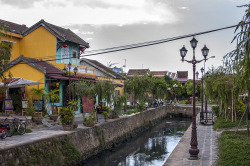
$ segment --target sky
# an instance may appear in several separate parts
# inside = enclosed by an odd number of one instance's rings
[[[249,0],[149,0],[51,0],[0,0],[0,19],[20,24],[24,24],[29,27],[33,25],[42,19],[52,24],[70,29],[90,44],[90,48],[85,51],[96,50],[163,39],[201,32],[238,24],[244,14],[245,8],[236,7],[242,5],[249,3]],[[149,69],[152,71],[168,71],[172,72],[183,71],[188,71],[189,78],[192,78],[192,65],[186,62],[182,63],[179,50],[185,45],[188,52],[186,57],[187,61],[192,59],[192,49],[189,42],[193,37],[151,46],[92,56],[86,58],[97,60],[105,65],[114,64],[112,67],[122,67],[126,64],[125,70],[134,69]],[[235,28],[197,36],[198,43],[195,54],[197,60],[203,59],[201,50],[205,44],[209,49],[209,56],[215,56],[215,59],[209,59],[205,65],[206,71],[213,66],[217,67],[222,64],[223,56],[235,48],[235,43],[232,43]],[[196,65],[196,69],[201,75],[200,68],[205,66],[203,62]]]

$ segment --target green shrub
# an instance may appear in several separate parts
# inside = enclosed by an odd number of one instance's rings
[[[107,120],[109,116],[108,113],[109,112],[103,111],[102,113],[104,117],[105,121]]]
[[[144,102],[140,102],[138,108],[139,111],[143,111],[145,109],[146,105]]]
[[[219,106],[213,106],[212,109],[213,114],[215,114],[218,118],[219,116]]]
[[[238,166],[243,165],[245,166],[250,165],[250,137],[247,137],[247,132],[245,131],[241,131],[236,133],[236,135],[234,131],[224,131],[218,139],[219,157],[217,161],[217,165],[220,166]]]
[[[242,102],[244,101],[238,101],[236,106],[237,116],[237,117],[241,117],[243,114],[246,108],[246,105]]]
[[[138,112],[137,108],[136,110],[130,110],[126,112],[123,113],[129,115],[131,114],[136,113]]]
[[[60,116],[60,118],[62,125],[72,125],[74,121],[74,115],[75,115],[73,110],[68,108],[62,107],[59,114]]]
[[[214,130],[224,128],[230,128],[238,126],[240,120],[235,121],[237,122],[233,122],[230,120],[226,121],[226,119],[221,117],[218,117],[215,123],[214,124],[213,128]],[[240,125],[241,126],[246,125],[246,121],[244,120],[243,120]]]

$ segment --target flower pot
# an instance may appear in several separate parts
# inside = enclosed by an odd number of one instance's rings
[[[68,131],[69,131],[73,130],[73,125],[61,125],[63,126],[63,130]]]
[[[116,119],[120,117],[117,115],[113,115],[113,119]]]
[[[94,120],[90,123],[88,123],[84,122],[83,124],[87,127],[91,127],[95,125],[95,121]]]
[[[78,124],[73,124],[73,129],[76,129],[78,126]]]
[[[34,117],[32,118],[33,122],[38,123],[42,123],[43,118],[41,117]]]
[[[50,119],[56,121],[57,121],[58,117],[58,115],[50,115]]]

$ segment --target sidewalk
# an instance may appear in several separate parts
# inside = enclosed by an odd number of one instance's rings
[[[18,135],[10,137],[8,137],[4,139],[0,139],[0,150],[22,145],[27,143],[34,142],[38,140],[46,139],[48,138],[52,138],[52,137],[66,134],[74,132],[78,131],[76,130],[78,129],[71,131],[64,131],[61,125],[56,125],[56,126],[38,129],[32,129],[32,133],[26,133],[23,135]],[[80,115],[75,115],[75,121],[78,125],[79,130],[80,129],[87,128],[87,127],[83,125],[83,119],[82,114],[78,114]],[[98,122],[96,123],[104,123],[105,120],[101,114],[98,114]]]
[[[219,133],[213,130],[213,126],[212,125],[206,126],[199,124],[199,120],[200,114],[198,114],[196,118],[197,126],[197,137],[199,153],[198,155],[199,159],[197,160],[189,160],[188,158],[190,157],[189,152],[191,136],[191,125],[188,129],[182,137],[182,138],[174,150],[169,157],[164,165],[165,166],[210,166],[215,165],[215,163],[217,159],[218,154],[217,145],[217,137]],[[211,107],[208,107],[208,111],[211,111]]]

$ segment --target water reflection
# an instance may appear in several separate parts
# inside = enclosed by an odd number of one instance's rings
[[[107,151],[103,153],[99,156],[95,158],[89,159],[86,163],[81,165],[88,166],[147,166],[156,166],[163,165],[167,159],[170,154],[178,143],[185,131],[191,123],[191,119],[179,119],[171,120],[173,119],[168,119],[141,135],[140,137],[136,138],[129,142],[125,143],[118,148],[111,152],[107,152]]]

